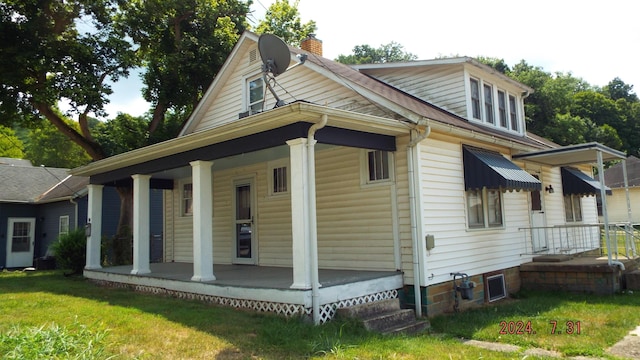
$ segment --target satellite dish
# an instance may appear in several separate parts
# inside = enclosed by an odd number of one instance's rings
[[[259,50],[263,63],[263,71],[271,73],[275,77],[285,72],[290,64],[291,56],[289,49],[285,42],[278,37],[272,34],[263,34],[259,36],[258,45]]]

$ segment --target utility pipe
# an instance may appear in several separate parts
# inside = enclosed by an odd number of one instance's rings
[[[321,129],[327,124],[328,116],[324,113],[320,120],[311,126],[308,132],[307,145],[307,161],[308,165],[307,169],[308,199],[309,210],[308,215],[310,255],[311,274],[312,296],[312,308],[314,324],[320,325],[319,286],[318,259],[316,206],[315,163],[315,145],[316,141],[314,137],[316,131]]]
[[[413,255],[414,289],[414,297],[416,317],[422,317],[421,285],[420,266],[420,233],[418,229],[419,219],[418,209],[416,195],[416,186],[420,185],[418,179],[417,172],[414,168],[418,162],[417,155],[417,145],[429,136],[431,131],[431,127],[427,125],[423,131],[417,128],[412,130],[411,134],[418,134],[415,138],[411,140],[407,146],[407,158],[409,190],[410,217]]]

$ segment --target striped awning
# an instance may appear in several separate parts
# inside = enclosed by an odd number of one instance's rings
[[[600,194],[601,185],[600,182],[592,178],[576,168],[568,167],[562,167],[561,170],[563,193],[565,195],[578,195],[582,196],[589,195],[596,195]],[[606,195],[611,195],[612,193],[611,189],[605,186]]]
[[[468,146],[463,146],[463,155],[464,171],[465,189],[470,190],[481,189],[485,187],[489,189],[539,191],[542,189],[541,182],[533,176],[516,165],[508,159],[497,152]]]

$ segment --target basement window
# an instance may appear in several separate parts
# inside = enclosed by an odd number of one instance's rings
[[[502,299],[506,297],[506,290],[504,278],[504,274],[499,274],[495,275],[486,277],[486,285],[488,300],[490,302],[496,301]]]

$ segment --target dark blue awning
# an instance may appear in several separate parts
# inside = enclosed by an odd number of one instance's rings
[[[582,196],[589,195],[599,195],[600,193],[601,186],[600,182],[594,179],[577,169],[569,167],[562,167],[561,170],[563,193],[565,195],[578,195]],[[605,186],[606,195],[611,195],[612,193],[611,189]]]
[[[531,175],[497,152],[467,146],[463,146],[463,157],[464,169],[465,189],[470,190],[481,189],[485,187],[489,189],[539,191],[542,189],[541,182]]]

